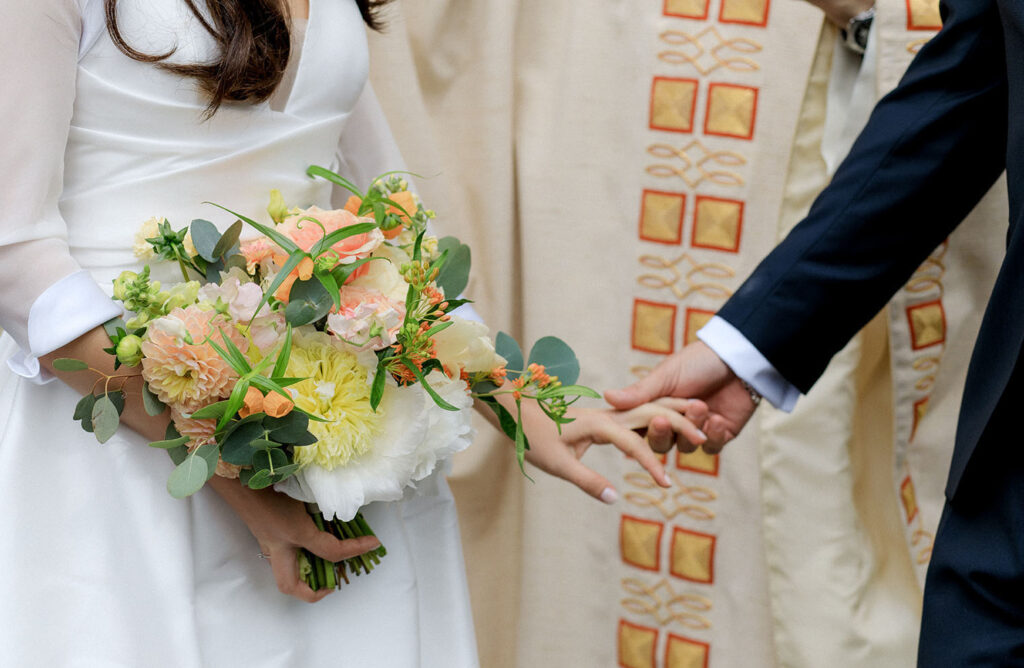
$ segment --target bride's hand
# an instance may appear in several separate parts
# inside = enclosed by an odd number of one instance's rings
[[[336,590],[328,589],[315,592],[300,579],[297,557],[298,548],[304,548],[329,561],[338,562],[372,550],[380,546],[379,540],[372,536],[342,540],[318,529],[307,512],[303,503],[269,489],[255,491],[240,485],[238,481],[214,477],[210,483],[242,519],[257,540],[262,553],[267,556],[279,589],[283,593],[311,603],[319,601]]]
[[[611,444],[635,460],[649,472],[658,484],[668,488],[672,484],[659,458],[638,431],[646,429],[656,418],[660,424],[668,423],[678,438],[698,446],[707,439],[693,422],[701,423],[706,416],[707,408],[700,400],[667,398],[626,411],[605,410],[584,408],[570,409],[568,416],[576,419],[572,422],[562,426],[561,434],[534,402],[523,402],[524,429],[531,446],[526,455],[527,461],[548,473],[567,480],[592,496],[606,503],[615,503],[619,494],[609,480],[579,461],[590,446],[596,444]]]

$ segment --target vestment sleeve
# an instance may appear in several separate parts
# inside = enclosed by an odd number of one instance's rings
[[[57,205],[63,188],[63,160],[74,104],[76,74],[82,30],[81,11],[77,0],[33,0],[33,2],[0,2],[0,25],[6,27],[0,45],[0,71],[4,71],[4,95],[0,96],[0,128],[4,128],[0,151],[0,283],[0,327],[12,336],[22,351],[10,361],[12,368],[26,377],[39,376],[37,357],[49,353],[120,313],[119,309],[70,255],[66,227]]]
[[[830,184],[817,199],[808,215],[762,263],[718,314],[750,341],[785,378],[805,393],[822,373],[831,357],[884,306],[926,256],[950,234],[991,186],[1005,167],[1008,125],[1006,58],[999,12],[995,0],[945,0],[940,4],[945,26],[922,50],[896,88],[877,105],[868,123]]]

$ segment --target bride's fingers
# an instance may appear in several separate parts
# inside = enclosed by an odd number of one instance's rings
[[[618,449],[637,460],[652,476],[657,483],[664,487],[668,487],[672,485],[659,458],[651,449],[646,440],[630,428],[620,425],[614,420],[607,420],[600,424],[593,435],[595,441],[613,444]]]
[[[270,551],[269,561],[279,590],[284,594],[292,596],[306,602],[314,603],[322,599],[335,590],[326,589],[315,592],[304,582],[299,577],[296,547],[292,546],[283,546]]]
[[[584,465],[577,459],[573,459],[566,461],[564,469],[560,472],[561,477],[572,483],[591,496],[607,504],[614,504],[618,499],[618,493],[610,482],[606,478]]]
[[[380,542],[375,536],[367,536],[350,539],[340,539],[327,532],[318,530],[311,522],[312,530],[304,536],[301,545],[316,555],[331,562],[339,562],[373,550],[380,546]]]

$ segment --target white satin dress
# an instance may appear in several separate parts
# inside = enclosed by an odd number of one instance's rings
[[[454,504],[440,471],[402,502],[372,504],[365,513],[390,552],[377,569],[313,606],[280,594],[252,536],[228,507],[209,489],[185,501],[172,499],[164,488],[171,460],[125,428],[102,447],[71,419],[78,395],[58,381],[46,382],[35,360],[111,317],[110,283],[123,269],[139,269],[132,247],[136,230],[150,216],[165,216],[178,228],[201,216],[224,228],[233,221],[203,201],[215,201],[258,218],[276,187],[290,204],[329,206],[332,188],[304,176],[308,164],[331,165],[361,182],[402,164],[366,79],[369,63],[364,27],[354,0],[312,0],[308,30],[290,65],[289,81],[269,104],[226,103],[208,122],[200,119],[207,102],[193,82],[121,55],[106,32],[102,0],[0,0],[5,35],[0,51],[5,90],[0,105],[0,325],[6,331],[0,345],[0,408],[0,665],[15,667],[306,667],[457,668],[478,665]],[[177,46],[176,62],[203,60],[213,51],[211,40],[180,0],[120,0],[122,34],[135,48],[152,54]]]

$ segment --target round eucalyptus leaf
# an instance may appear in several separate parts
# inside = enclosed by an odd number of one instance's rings
[[[157,416],[163,413],[166,409],[166,407],[150,389],[148,383],[144,383],[143,388],[142,395],[144,407],[148,415],[153,416]]]
[[[520,346],[513,337],[504,332],[499,332],[495,340],[495,349],[497,353],[507,361],[508,372],[507,376],[509,380],[515,380],[521,375],[520,372],[525,369],[524,355]]]
[[[208,262],[215,262],[218,256],[214,252],[221,235],[214,224],[209,221],[201,219],[196,219],[192,221],[190,228],[191,237],[196,250],[201,257]]]
[[[98,398],[93,406],[92,417],[92,422],[95,436],[101,444],[107,442],[116,432],[120,421],[119,412],[116,405],[111,399],[110,395],[105,395]]]
[[[334,305],[332,297],[319,280],[313,279],[306,281],[296,280],[289,295],[289,302],[284,314],[288,323],[295,327],[303,326],[316,321],[328,314]]]
[[[172,471],[167,483],[168,492],[175,498],[185,498],[195,493],[204,485],[208,478],[209,468],[206,460],[195,453],[192,453]]]
[[[565,385],[575,384],[579,377],[580,369],[579,363],[574,352],[564,341],[552,336],[542,338],[536,342],[530,353],[528,364],[535,363],[545,366],[545,370],[549,375],[556,376]]]

